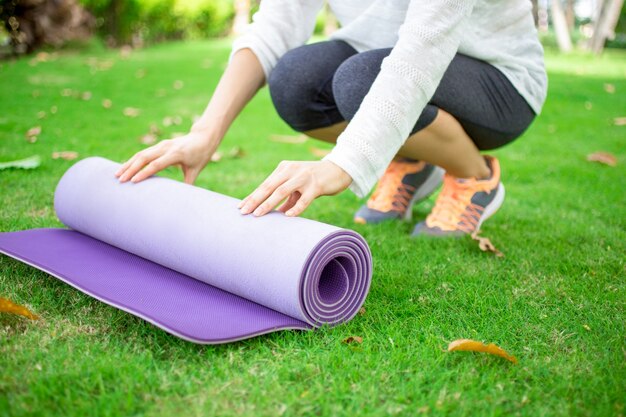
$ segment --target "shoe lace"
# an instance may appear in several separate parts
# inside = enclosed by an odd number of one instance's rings
[[[396,162],[392,162],[379,182],[377,187],[368,202],[368,207],[380,211],[393,211],[403,213],[407,209],[416,190],[415,186],[401,182],[405,172],[401,170],[400,164]]]
[[[437,199],[434,207],[426,220],[428,226],[433,227],[438,227],[445,231],[461,230],[466,233],[472,233],[477,227],[484,208],[471,202],[471,198],[477,190],[477,181],[472,179],[460,180],[446,174],[444,177],[443,189]]]

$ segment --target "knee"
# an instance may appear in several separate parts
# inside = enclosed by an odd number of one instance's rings
[[[303,119],[304,111],[312,94],[312,84],[307,76],[303,67],[306,65],[300,50],[297,48],[283,55],[270,74],[268,78],[268,85],[272,101],[277,112],[282,119],[295,130],[300,131],[305,130],[306,120]]]
[[[355,55],[343,62],[334,74],[332,87],[334,99],[341,114],[347,120],[351,120],[357,111],[379,72],[381,63],[386,55],[384,50],[376,50]]]

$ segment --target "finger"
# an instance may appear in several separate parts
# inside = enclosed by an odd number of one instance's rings
[[[296,203],[299,198],[300,198],[301,194],[299,191],[295,191],[295,192],[291,194],[285,203],[282,204],[277,210],[284,213],[293,207]]]
[[[269,197],[256,208],[253,213],[255,217],[259,217],[271,211],[275,207],[282,201],[295,192],[301,184],[298,180],[292,179],[287,181],[278,187],[276,189]]]
[[[245,204],[248,201],[249,197],[248,195],[247,197],[246,197],[240,201],[237,207],[239,209],[241,209]]]
[[[188,169],[183,168],[184,178],[184,182],[187,184],[193,184],[197,178],[200,172],[200,170],[196,168],[186,168]]]
[[[167,167],[171,165],[175,162],[175,157],[171,155],[164,155],[155,159],[149,163],[141,170],[131,178],[131,182],[136,183],[141,181],[153,175]]]
[[[135,155],[132,162],[125,172],[119,178],[120,182],[125,182],[134,177],[137,173],[139,171],[148,164],[162,155],[163,151],[156,149],[150,148]]]
[[[247,197],[247,200],[240,210],[242,214],[248,214],[252,212],[263,202],[281,185],[288,179],[285,173],[276,171],[268,177],[257,189]]]
[[[133,156],[123,164],[120,167],[116,172],[114,175],[117,177],[120,177],[131,164],[134,159],[135,156]]]
[[[261,186],[259,186],[259,188],[263,186],[270,178],[274,176],[279,175],[285,170],[288,165],[288,161],[281,161],[278,165],[277,167]],[[238,208],[241,209],[250,198],[252,194],[251,194],[242,199],[238,205]]]
[[[121,177],[132,164],[144,151],[141,151],[136,153],[123,164],[120,167],[115,174],[116,177]]]
[[[293,217],[300,215],[312,202],[318,196],[314,193],[309,191],[310,192],[304,192],[300,197],[294,206],[290,209],[285,212],[286,216]]]

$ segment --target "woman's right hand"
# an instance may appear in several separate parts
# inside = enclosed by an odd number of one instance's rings
[[[135,183],[143,180],[172,165],[180,164],[183,170],[185,183],[193,184],[200,172],[208,163],[219,144],[220,140],[208,139],[205,132],[193,131],[186,135],[172,139],[164,140],[155,145],[141,151],[132,156],[127,162],[122,165],[115,175],[122,182],[130,181]]]

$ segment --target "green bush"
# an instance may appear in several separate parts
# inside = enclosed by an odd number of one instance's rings
[[[115,44],[124,44],[136,41],[151,43],[171,39],[205,38],[223,35],[230,27],[233,16],[232,2],[227,0],[80,0],[97,18],[99,34]]]

